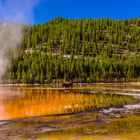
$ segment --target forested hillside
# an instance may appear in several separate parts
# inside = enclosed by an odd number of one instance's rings
[[[20,48],[18,51],[19,56],[16,60],[14,59],[11,60],[11,69],[8,70],[6,77],[6,79],[10,79],[15,82],[22,83],[50,83],[56,81],[90,82],[94,82],[131,81],[138,81],[140,78],[140,19],[119,20],[103,19],[78,19],[72,20],[59,17],[45,24],[39,25],[28,26],[24,27],[24,37],[21,43]]]

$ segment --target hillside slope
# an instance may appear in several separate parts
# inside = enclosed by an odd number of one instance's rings
[[[26,26],[24,30],[24,36],[23,40],[21,44],[20,54],[17,60],[13,60],[11,65],[12,67],[7,74],[7,79],[12,79],[19,83],[49,83],[53,81],[65,81],[63,80],[78,82],[98,82],[121,81],[138,81],[140,76],[140,19],[119,20],[103,19],[99,19],[95,20],[91,19],[79,19],[73,20],[57,17],[56,19],[49,22],[49,23],[40,25]]]

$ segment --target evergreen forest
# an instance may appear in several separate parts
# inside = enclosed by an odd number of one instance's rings
[[[40,84],[44,84],[56,82],[72,81],[73,82],[119,82],[140,81],[140,18],[120,20],[106,19],[69,19],[58,17],[57,18],[45,24],[35,25],[24,25],[23,33],[23,37],[21,42],[17,50],[18,57],[10,59],[10,66],[4,78],[14,82],[15,83],[27,83],[32,84],[36,83]]]

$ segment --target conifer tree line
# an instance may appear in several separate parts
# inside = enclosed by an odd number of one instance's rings
[[[139,81],[140,77],[140,20],[139,18],[123,20],[101,19],[68,19],[57,17],[56,19],[49,22],[45,24],[28,26],[24,26],[24,30],[23,34],[24,36],[20,45],[20,49],[16,52],[20,55],[15,59],[11,59],[11,67],[6,74],[6,78],[19,83],[41,83],[39,84],[50,83],[56,81],[90,82],[106,82],[129,81]]]

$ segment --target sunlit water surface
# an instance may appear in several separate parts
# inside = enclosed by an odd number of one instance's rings
[[[84,92],[86,93],[83,93],[79,91],[58,91],[54,91],[42,89],[29,89],[23,88],[13,89],[1,88],[0,91],[0,120],[16,119],[29,117],[36,116],[47,115],[60,114],[73,113],[78,112],[89,109],[95,109],[99,108],[112,106],[121,105],[134,102],[134,99],[127,96],[118,95],[112,94],[105,94],[97,93],[99,94]]]
[[[85,139],[90,140],[94,139],[99,140],[140,140],[140,117],[139,104],[135,98],[139,98],[140,90],[139,86],[133,87],[121,88],[118,86],[111,86],[95,85],[97,86],[88,88],[88,90],[73,90],[69,91],[61,90],[52,90],[29,88],[24,87],[14,88],[0,88],[0,121],[7,120],[20,119],[27,118],[31,118],[35,116],[48,116],[48,118],[42,119],[41,118],[34,122],[34,120],[21,122],[20,121],[15,124],[15,126],[25,128],[29,126],[33,126],[41,123],[47,123],[47,131],[39,132],[35,133],[33,138],[40,139],[46,139],[55,140],[60,139],[75,140],[83,140]],[[121,117],[117,117],[121,113],[128,112],[127,115],[124,113]],[[25,138],[29,139],[25,132]],[[63,116],[52,116],[54,115],[58,115],[65,115]],[[49,123],[51,127],[48,127],[48,121]],[[72,117],[68,115],[72,113]],[[0,131],[0,139],[1,137],[1,129]],[[125,95],[119,95],[123,93]],[[133,96],[133,98],[127,95]],[[58,129],[52,129],[54,128],[60,128]],[[115,107],[119,106],[119,108]],[[14,127],[12,126],[10,129]],[[20,136],[17,138],[21,138]],[[75,114],[80,113],[77,115]]]

